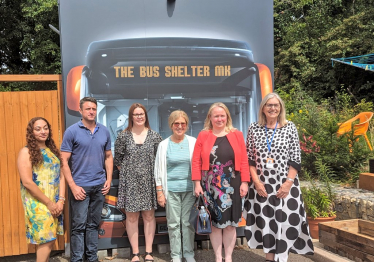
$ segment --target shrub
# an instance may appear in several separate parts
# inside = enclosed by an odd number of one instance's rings
[[[311,176],[317,176],[317,171],[315,162],[318,157],[335,172],[330,174],[330,179],[337,181],[349,181],[354,182],[358,179],[358,174],[364,170],[368,159],[372,154],[363,138],[354,136],[353,130],[345,135],[337,136],[337,132],[339,128],[339,124],[353,117],[360,112],[373,110],[373,104],[364,100],[354,105],[349,95],[337,91],[335,97],[321,100],[318,104],[312,98],[301,91],[297,91],[292,94],[287,94],[280,92],[281,97],[285,100],[288,120],[293,121],[298,129],[302,156],[302,165],[304,169],[310,172]],[[372,137],[374,137],[374,132],[371,130]]]
[[[317,186],[315,182],[310,178],[309,171],[305,171],[304,174],[307,179],[310,183],[310,187],[302,187],[301,189],[307,215],[313,219],[317,217],[331,217],[335,215],[333,198],[334,200],[334,194],[332,190],[329,177],[333,177],[334,171],[326,164],[320,159],[315,160],[315,165],[319,176],[319,180],[322,182],[322,186]]]

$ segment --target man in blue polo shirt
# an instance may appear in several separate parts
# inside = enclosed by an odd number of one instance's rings
[[[71,215],[71,262],[83,261],[83,255],[86,247],[86,257],[87,261],[98,261],[97,253],[98,247],[98,230],[105,196],[109,191],[112,179],[113,163],[113,158],[111,150],[111,141],[109,132],[106,127],[95,121],[97,110],[97,100],[91,97],[86,97],[80,100],[80,107],[79,111],[82,116],[82,120],[71,126],[65,131],[61,147],[62,171],[70,188],[71,193],[69,196]],[[68,164],[69,158],[71,161],[71,170]]]

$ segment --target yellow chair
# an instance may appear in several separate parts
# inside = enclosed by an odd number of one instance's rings
[[[337,132],[338,135],[342,135],[352,130],[352,125],[353,127],[355,137],[356,136],[363,135],[367,143],[370,150],[373,150],[369,140],[366,134],[369,126],[369,123],[374,113],[370,112],[363,112],[349,120],[341,124],[340,123],[339,129]],[[355,124],[352,124],[353,122],[359,120],[359,123]]]

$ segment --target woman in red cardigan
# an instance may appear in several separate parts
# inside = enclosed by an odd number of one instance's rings
[[[248,193],[248,182],[250,181],[248,160],[246,150],[243,134],[232,126],[232,120],[228,108],[222,103],[218,102],[213,104],[209,110],[204,125],[204,130],[199,133],[194,150],[192,162],[192,179],[195,184],[195,195],[203,194],[212,218],[212,231],[210,238],[215,254],[216,262],[222,262],[222,243],[225,248],[225,262],[231,262],[236,239],[236,229],[242,217],[242,203],[241,199]]]

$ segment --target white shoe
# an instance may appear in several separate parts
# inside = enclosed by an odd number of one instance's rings
[[[194,258],[195,257],[189,257],[185,258],[186,262],[196,262]]]

